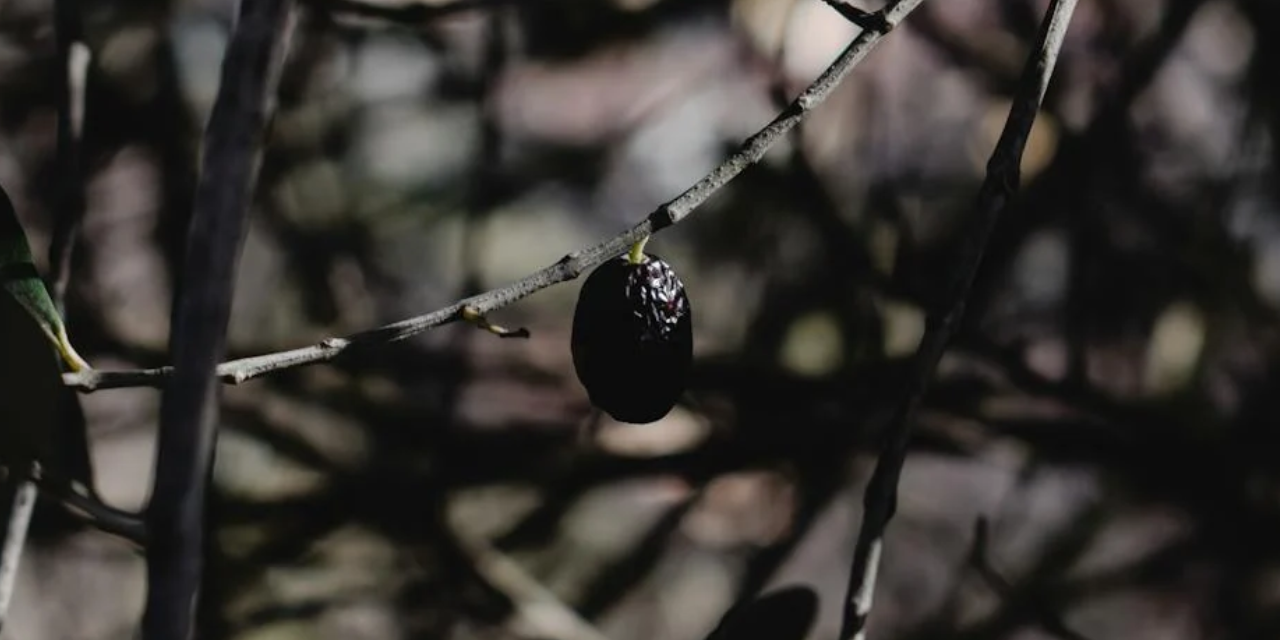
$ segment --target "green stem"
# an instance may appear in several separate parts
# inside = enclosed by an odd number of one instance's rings
[[[650,238],[650,235],[646,235],[633,245],[628,253],[628,261],[632,264],[642,264],[646,256],[643,252],[646,245]]]

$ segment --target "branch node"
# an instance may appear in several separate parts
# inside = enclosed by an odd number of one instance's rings
[[[651,227],[650,233],[655,232],[678,223],[683,214],[679,214],[672,206],[674,201],[661,204],[648,218]]]
[[[557,266],[563,269],[568,280],[576,279],[581,276],[584,270],[581,258],[579,257],[579,253],[575,252],[566,255],[557,262]]]

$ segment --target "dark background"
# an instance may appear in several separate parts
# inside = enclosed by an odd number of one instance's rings
[[[209,637],[282,639],[509,638],[700,640],[739,596],[787,584],[811,585],[823,602],[812,639],[835,638],[865,480],[928,305],[948,282],[958,224],[965,220],[1046,1],[930,0],[907,19],[789,139],[688,219],[650,242],[684,279],[694,308],[696,365],[685,401],[661,422],[637,427],[596,420],[572,369],[568,340],[578,281],[554,287],[491,316],[496,323],[529,328],[530,340],[506,340],[457,324],[374,352],[225,389],[212,516],[217,522],[201,619]],[[903,476],[899,517],[891,524],[871,624],[872,638],[1280,638],[1280,433],[1275,426],[1280,269],[1276,131],[1280,124],[1280,6],[1272,0],[1081,0],[1024,161],[1024,187],[993,239],[962,336],[938,369]],[[858,31],[817,0],[522,0],[420,21],[422,11],[355,12],[348,3],[311,0],[304,7],[287,61],[241,264],[229,337],[232,357],[293,348],[414,315],[518,278],[622,229],[692,184],[817,75]],[[234,2],[81,2],[90,66],[83,151],[87,206],[67,295],[70,332],[81,353],[100,369],[166,364],[168,319],[203,127],[216,90]],[[43,528],[25,557],[6,636],[25,640],[131,638],[141,613],[145,564],[127,545],[98,532]],[[60,187],[55,163],[57,62],[50,0],[0,1],[0,175],[43,262]],[[159,392],[113,389],[83,396],[100,492],[115,506],[141,508],[149,487]],[[978,518],[989,521],[986,545],[975,545]]]

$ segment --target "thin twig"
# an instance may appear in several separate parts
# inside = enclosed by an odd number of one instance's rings
[[[102,532],[118,536],[140,547],[144,547],[146,543],[146,524],[143,515],[115,508],[94,497],[80,494],[67,483],[58,481],[43,474],[35,480],[40,492],[71,510],[73,516],[81,519],[87,524]]]
[[[36,501],[36,487],[33,479],[13,477],[18,484],[14,494],[2,551],[0,549],[0,629],[4,625],[13,594],[20,562]]]
[[[217,367],[217,377],[226,384],[237,384],[269,374],[306,365],[330,361],[351,350],[404,340],[435,327],[463,319],[463,310],[468,309],[481,316],[509,305],[545,288],[574,279],[601,262],[621,254],[642,238],[679,223],[748,167],[761,159],[768,150],[810,112],[824,101],[848,73],[867,56],[880,40],[924,0],[896,0],[882,10],[885,29],[863,31],[818,78],[765,127],[745,140],[735,152],[707,175],[674,199],[660,206],[639,223],[607,240],[568,254],[555,263],[506,286],[464,299],[432,312],[348,336],[329,338],[311,346],[225,362]],[[172,373],[171,366],[153,369],[125,371],[93,370],[64,376],[64,383],[85,392],[111,388],[161,386]]]
[[[142,625],[143,640],[186,640],[192,637],[203,569],[205,495],[217,433],[216,364],[224,353],[235,276],[261,156],[262,142],[275,105],[276,88],[295,20],[292,0],[241,0],[239,14],[223,63],[220,88],[204,135],[202,167],[198,180],[184,259],[182,291],[175,301],[171,348],[177,366],[162,395],[154,479],[146,520],[148,535],[147,559],[148,589]]]
[[[1001,136],[988,163],[986,176],[977,197],[970,226],[963,237],[957,266],[953,271],[945,304],[928,315],[927,324],[902,396],[888,423],[888,438],[864,495],[864,514],[854,552],[840,638],[863,640],[872,604],[885,531],[896,510],[898,484],[910,440],[914,415],[926,392],[935,369],[954,335],[961,327],[966,300],[993,229],[1019,185],[1021,160],[1028,137],[1046,91],[1075,5],[1075,0],[1053,0],[1049,7],[1034,49],[1025,66],[1019,88]]]

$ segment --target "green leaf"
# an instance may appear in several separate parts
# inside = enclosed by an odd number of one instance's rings
[[[73,348],[61,318],[35,266],[25,233],[18,220],[13,205],[6,192],[0,187],[0,288],[25,311],[33,325],[39,329],[44,338],[55,348],[71,371],[80,371],[90,369],[89,365]],[[8,343],[10,338],[4,337],[4,343]]]

